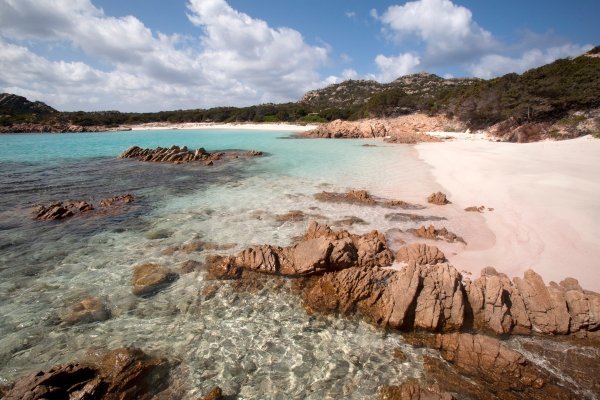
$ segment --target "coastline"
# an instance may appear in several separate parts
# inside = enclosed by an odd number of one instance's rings
[[[483,267],[490,265],[512,277],[521,276],[526,269],[532,268],[542,275],[546,281],[559,281],[567,276],[577,278],[587,290],[600,291],[600,275],[597,270],[597,261],[600,256],[597,240],[600,235],[600,226],[594,222],[600,220],[600,206],[596,201],[600,186],[595,175],[600,165],[600,141],[587,136],[567,141],[546,141],[526,144],[498,143],[460,140],[446,143],[423,143],[415,146],[420,158],[431,166],[434,178],[446,191],[451,201],[461,209],[471,206],[483,206],[495,209],[481,213],[465,213],[464,224],[476,227],[481,217],[493,235],[479,234],[476,230],[471,232],[475,245],[469,246],[462,252],[448,257],[453,264],[477,276]]]
[[[123,127],[133,131],[146,130],[182,130],[205,129],[224,129],[247,130],[283,131],[300,132],[308,131],[316,128],[319,125],[311,124],[303,125],[284,123],[180,123],[157,122],[153,123],[149,123],[132,125],[124,125]]]

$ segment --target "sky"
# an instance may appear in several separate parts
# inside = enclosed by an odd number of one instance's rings
[[[308,90],[319,88],[348,79],[371,79],[387,83],[403,75],[425,71],[445,77],[474,76],[487,79],[513,72],[519,73],[561,58],[576,56],[600,44],[600,0],[416,0],[411,1],[313,0],[0,0],[0,92],[13,93],[44,102],[62,111],[118,110],[134,112],[249,105],[262,103],[296,101]]]

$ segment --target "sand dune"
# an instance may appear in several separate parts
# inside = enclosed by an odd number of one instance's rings
[[[568,275],[577,278],[585,289],[600,291],[600,180],[597,175],[600,170],[600,140],[588,137],[558,142],[548,141],[528,144],[494,143],[483,141],[461,141],[438,143],[424,143],[416,146],[420,157],[431,166],[434,177],[446,190],[453,203],[462,208],[475,205],[484,205],[495,209],[475,216],[465,212],[465,221],[473,223],[472,239],[464,252],[449,257],[454,265],[478,275],[483,266],[491,265],[511,276],[521,276],[526,269],[533,268],[547,280],[559,281]],[[494,235],[484,232],[478,237],[476,220],[483,218]]]

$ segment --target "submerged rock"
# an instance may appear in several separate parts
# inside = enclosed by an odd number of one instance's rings
[[[167,286],[179,276],[166,267],[150,263],[135,266],[132,281],[132,293],[138,296],[148,296],[153,294]]]
[[[135,199],[133,195],[129,194],[124,194],[126,195],[121,195],[103,199],[99,202],[100,207],[110,207],[118,205],[126,204],[134,202]]]
[[[437,205],[445,205],[450,203],[447,199],[446,195],[444,193],[440,192],[435,192],[437,193],[432,193],[427,199],[428,203],[434,204]]]
[[[68,312],[63,315],[61,319],[68,324],[85,323],[100,321],[103,321],[109,319],[111,315],[110,311],[100,299],[93,297],[85,299],[71,307]]]
[[[229,160],[244,157],[252,157],[263,156],[262,152],[253,150],[247,151],[220,151],[208,152],[203,148],[199,148],[195,150],[189,149],[185,146],[181,147],[175,146],[168,148],[157,147],[156,149],[144,149],[137,146],[133,146],[122,153],[117,157],[122,159],[129,158],[135,158],[141,161],[150,162],[172,163],[176,164],[194,162],[200,162],[204,165],[213,165],[214,161]]]
[[[216,386],[200,400],[219,400],[223,399],[222,389],[218,386]]]
[[[457,398],[451,394],[440,390],[439,386],[435,385],[422,386],[418,381],[412,379],[396,386],[385,386],[380,390],[379,397],[380,400],[457,400]]]
[[[376,198],[367,191],[365,190],[351,190],[345,193],[331,192],[323,191],[314,195],[315,199],[319,201],[326,202],[342,203],[357,204],[369,206],[381,206],[389,208],[418,209],[423,207],[400,200],[389,200]]]
[[[121,348],[110,352],[96,363],[73,363],[56,365],[46,370],[29,375],[17,380],[4,397],[5,400],[79,399],[117,399],[121,400],[150,399],[166,388],[170,367],[166,360],[152,357],[135,348]]]

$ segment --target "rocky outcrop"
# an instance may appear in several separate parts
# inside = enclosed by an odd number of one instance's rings
[[[223,399],[222,389],[220,387],[216,386],[200,400],[219,400]]]
[[[426,132],[443,130],[452,122],[443,116],[435,116],[431,117],[424,114],[416,113],[395,118],[373,119],[354,121],[348,121],[336,120],[322,125],[311,131],[304,133],[303,136],[321,138],[389,138],[396,143],[405,143],[409,144],[423,142],[437,142],[442,141],[435,137],[427,135]]]
[[[93,210],[94,210],[93,205],[84,201],[74,201],[69,200],[61,202],[55,203],[48,205],[39,205],[34,208],[33,214],[33,218],[37,220],[60,220],[68,218],[78,214]]]
[[[445,194],[441,192],[435,192],[437,193],[432,193],[427,199],[428,203],[434,204],[437,205],[444,205],[449,204],[449,202]]]
[[[34,207],[32,215],[34,220],[61,220],[85,213],[89,215],[91,211],[100,212],[104,214],[110,210],[114,210],[121,205],[128,204],[134,201],[134,197],[130,194],[126,194],[103,199],[99,201],[100,209],[94,207],[94,205],[82,200],[68,200],[47,205],[38,205]]]
[[[417,229],[410,229],[407,231],[420,238],[434,240],[442,240],[450,243],[459,242],[466,244],[463,238],[458,236],[454,233],[449,231],[445,228],[436,229],[432,224],[428,227],[422,226]]]
[[[148,263],[135,266],[132,281],[132,293],[138,296],[149,296],[153,294],[167,286],[177,278],[177,274],[172,272],[169,268],[155,264]]]
[[[464,324],[464,301],[459,272],[447,264],[429,265],[415,265],[414,263],[400,271],[376,267],[368,269],[357,267],[350,268],[339,272],[329,273],[310,283],[304,293],[304,303],[309,312],[333,312],[347,315],[358,312],[371,321],[379,325],[405,330],[420,328],[434,331],[439,330],[457,330]]]
[[[61,318],[64,322],[68,324],[87,323],[99,321],[103,321],[109,319],[111,315],[110,311],[100,299],[93,297],[85,299],[71,307]]]
[[[169,366],[166,360],[149,356],[139,349],[133,348],[122,348],[110,352],[97,362],[89,363],[73,363],[57,365],[50,368],[19,379],[5,395],[3,400],[81,399],[117,399],[121,400],[150,399],[166,388],[169,371]]]
[[[246,249],[236,256],[224,258],[209,267],[211,276],[217,278],[239,278],[243,269],[264,273],[292,276],[306,276],[344,269],[352,266],[369,267],[377,265],[390,265],[393,260],[393,256],[386,243],[384,235],[376,231],[363,235],[353,235],[346,231],[334,231],[328,227],[312,221],[303,240],[294,246],[284,247],[267,245],[255,246]]]
[[[446,260],[446,256],[437,248],[438,247],[415,243],[417,244],[412,244],[402,247],[397,253],[395,257],[396,262],[419,265],[425,265],[429,264],[433,265],[447,261]]]
[[[391,208],[416,209],[422,208],[420,205],[411,204],[401,200],[389,200],[377,198],[373,196],[366,190],[352,190],[345,193],[330,192],[323,191],[314,195],[315,199],[319,201],[326,202],[356,204],[370,206],[381,206]]]
[[[203,148],[199,148],[195,150],[189,149],[185,146],[181,147],[175,146],[168,148],[157,147],[156,149],[144,149],[137,146],[132,146],[117,157],[122,159],[129,158],[134,158],[141,161],[150,162],[175,163],[176,164],[194,162],[201,162],[205,165],[212,165],[215,161],[229,160],[244,157],[250,157],[263,156],[262,152],[253,150],[247,151],[222,151],[208,152]]]

